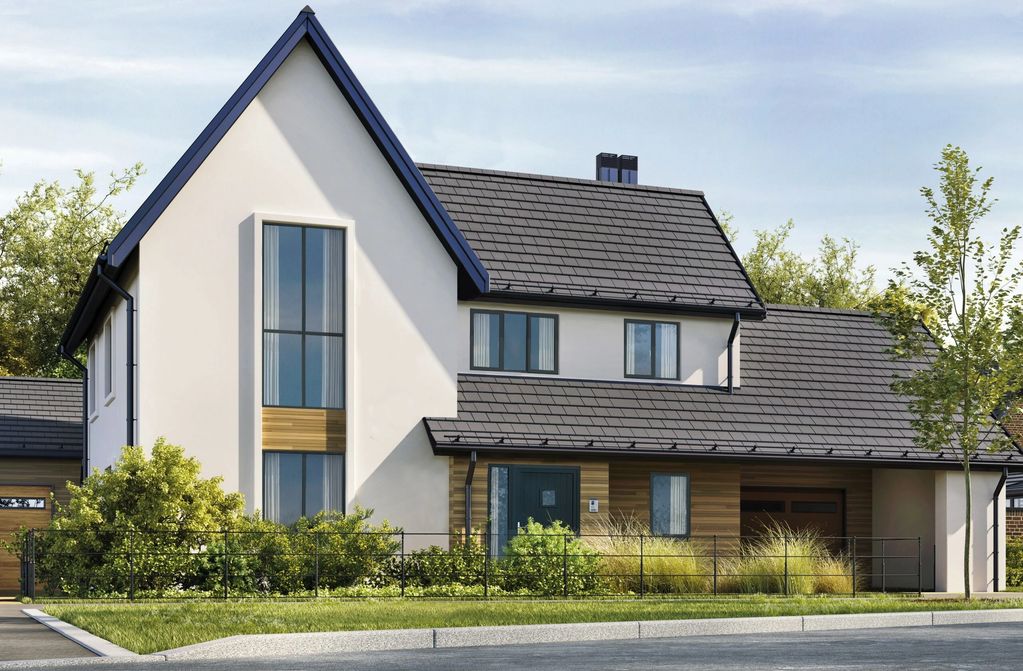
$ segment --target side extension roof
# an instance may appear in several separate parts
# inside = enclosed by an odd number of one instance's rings
[[[304,40],[310,45],[364,126],[459,268],[459,296],[465,298],[472,298],[488,290],[489,276],[481,261],[446,211],[341,55],[309,7],[305,7],[241,85],[110,243],[105,256],[96,262],[108,266],[107,275],[117,276],[122,266],[137,248],[141,240],[250,103],[295,48]],[[98,282],[93,272],[90,277],[61,339],[61,344],[69,351],[74,351],[84,339],[109,290],[105,283]]]

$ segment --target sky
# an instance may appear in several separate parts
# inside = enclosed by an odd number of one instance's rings
[[[858,241],[863,262],[875,265],[883,276],[924,246],[928,225],[919,188],[936,182],[932,166],[946,142],[961,145],[994,181],[995,206],[986,223],[988,232],[1023,221],[1023,0],[955,2],[948,0],[619,0],[476,0],[312,1],[318,17],[412,157],[418,161],[592,178],[596,152],[638,154],[640,183],[704,190],[713,209],[734,214],[740,252],[750,246],[753,231],[795,220],[794,249],[812,254],[823,234]],[[48,1],[0,0],[0,213],[38,179],[72,181],[75,167],[106,174],[142,160],[148,173],[116,204],[129,215],[139,205],[294,18],[304,2],[223,0]]]

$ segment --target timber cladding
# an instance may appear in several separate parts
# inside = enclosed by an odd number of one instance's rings
[[[578,467],[580,472],[579,492],[580,500],[579,504],[580,530],[583,534],[596,532],[606,523],[608,512],[608,461],[547,457],[533,457],[489,455],[479,457],[475,469],[472,482],[472,526],[477,529],[485,528],[488,517],[488,477],[490,465],[537,465]],[[453,532],[461,531],[465,525],[465,483],[469,459],[465,456],[449,457],[449,524]],[[597,513],[588,512],[589,499],[598,499],[599,509]]]
[[[331,409],[264,407],[262,411],[262,446],[264,450],[344,453],[346,444],[346,414],[344,410]]]

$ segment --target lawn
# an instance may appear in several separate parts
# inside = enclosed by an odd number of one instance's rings
[[[1023,607],[1023,599],[991,601],[927,600],[899,597],[870,596],[857,598],[819,597],[757,597],[665,601],[423,601],[393,600],[284,602],[280,601],[85,604],[67,603],[42,606],[46,612],[138,653],[148,653],[238,634],[308,632],[371,629],[422,628],[495,625],[704,618],[723,617],[831,614]]]

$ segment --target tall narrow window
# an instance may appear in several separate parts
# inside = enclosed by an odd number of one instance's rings
[[[114,377],[113,373],[114,363],[114,341],[113,320],[111,316],[105,323],[103,340],[104,342],[103,369],[104,387],[103,386],[104,398],[108,401],[112,398],[114,391]]]
[[[344,454],[285,452],[264,452],[264,519],[291,525],[302,516],[310,517],[322,511],[344,511]]]
[[[475,369],[496,370],[516,372],[557,373],[557,315],[472,310],[471,315],[471,367]]]
[[[662,322],[625,320],[625,377],[633,377],[663,379],[678,379],[678,357],[679,351],[678,324],[673,322]]]
[[[490,466],[489,498],[490,544],[491,554],[495,556],[503,554],[503,549],[508,540],[509,490],[509,468],[505,466]]]
[[[656,535],[689,536],[689,477],[685,474],[663,474],[655,473],[651,475],[650,488],[651,514],[651,532]]]
[[[267,406],[344,408],[344,232],[340,229],[306,227],[286,225],[265,225],[264,230],[263,251],[263,326],[264,330],[263,363],[264,386],[263,403]]]

